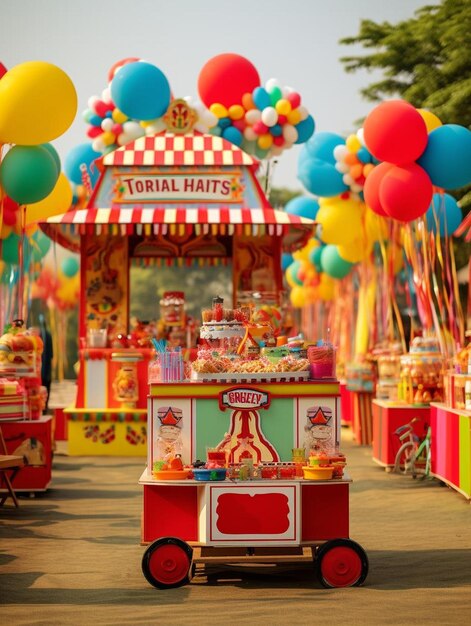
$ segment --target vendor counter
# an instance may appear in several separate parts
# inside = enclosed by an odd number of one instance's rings
[[[432,474],[469,499],[471,499],[471,411],[453,409],[439,403],[432,403],[430,410],[430,421],[432,430],[431,445],[431,468]]]
[[[14,420],[4,419],[0,420],[0,424],[5,442],[8,455],[22,456],[25,460],[25,464],[18,473],[14,481],[14,492],[33,492],[46,491],[51,481],[52,469],[52,416],[43,416],[35,420]]]
[[[425,436],[427,428],[430,424],[430,406],[417,406],[376,399],[372,401],[373,425],[373,461],[384,467],[394,467],[396,455],[402,443],[399,438],[395,433],[397,429],[410,423],[414,418],[418,418],[413,425],[413,429],[416,435],[421,439]]]
[[[310,450],[331,451],[338,448],[340,436],[340,390],[338,381],[322,382],[307,382],[233,383],[159,383],[150,385],[148,412],[148,465],[140,481],[144,488],[143,541],[148,542],[166,534],[175,534],[188,540],[215,544],[235,541],[230,531],[219,533],[213,527],[214,510],[220,497],[229,492],[230,498],[223,498],[221,502],[231,501],[231,513],[228,517],[229,528],[239,507],[247,500],[253,503],[252,496],[263,495],[255,501],[272,502],[275,511],[279,499],[288,502],[291,513],[281,544],[279,532],[270,532],[271,506],[262,506],[254,523],[260,528],[260,542],[266,545],[287,545],[321,536],[333,522],[328,510],[342,502],[345,510],[341,516],[342,524],[348,519],[348,481],[328,481],[314,491],[311,481],[294,480],[226,481],[203,484],[193,481],[155,481],[152,472],[154,462],[164,458],[168,449],[176,446],[181,452],[183,463],[188,464],[198,459],[206,460],[208,450],[218,448],[225,440],[228,462],[236,464],[250,456],[256,464],[293,460],[293,449],[305,449],[307,458]],[[348,536],[348,525],[338,529],[339,536]],[[255,530],[251,527],[246,534],[253,535]]]

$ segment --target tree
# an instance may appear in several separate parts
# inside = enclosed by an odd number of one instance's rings
[[[471,40],[469,36],[471,29],[471,6],[468,0],[444,0],[438,5],[424,7],[415,12],[415,17],[394,25],[387,22],[379,24],[369,20],[361,20],[358,36],[341,39],[340,44],[350,45],[357,44],[374,51],[366,56],[348,56],[340,59],[348,73],[362,69],[383,71],[382,78],[360,91],[369,101],[379,101],[387,97],[400,96],[418,108],[429,108],[445,123],[455,123],[469,127],[471,123]]]

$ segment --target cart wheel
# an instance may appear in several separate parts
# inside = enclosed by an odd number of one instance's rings
[[[361,585],[365,580],[367,576],[369,567],[367,555],[361,546],[357,543],[349,539],[337,539],[328,541],[320,546],[317,552],[316,559],[316,571],[322,585],[329,588],[357,586]]]
[[[148,547],[143,556],[142,563],[142,570],[147,581],[152,585],[160,589],[163,589],[182,586],[189,582],[191,562],[193,550],[187,543],[180,539],[173,537],[164,537],[155,541]]]

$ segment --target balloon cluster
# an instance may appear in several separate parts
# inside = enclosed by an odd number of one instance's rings
[[[19,64],[8,71],[2,66],[0,85],[0,144],[9,144],[10,148],[0,163],[0,238],[2,242],[2,259],[8,263],[15,263],[10,259],[18,257],[18,248],[21,235],[31,236],[38,227],[29,225],[38,220],[68,209],[72,197],[70,186],[61,171],[60,159],[55,149],[49,142],[63,134],[72,123],[77,109],[77,96],[73,83],[63,70],[49,63],[36,61]],[[34,247],[35,243],[31,238],[27,243]]]
[[[430,112],[415,108],[407,102],[400,100],[384,101],[369,113],[365,121],[364,128],[364,138],[366,146],[377,160],[382,161],[371,173],[366,180],[364,190],[365,200],[372,210],[379,214],[388,216],[402,222],[409,222],[425,214],[432,200],[434,186],[445,189],[459,188],[471,182],[471,131],[461,126],[452,124],[442,125],[439,119]]]
[[[48,265],[43,266],[32,285],[31,296],[34,299],[40,299],[46,302],[49,307],[55,307],[61,311],[66,311],[76,307],[79,299],[80,285],[80,276],[78,272],[78,263],[74,257],[68,257],[62,262],[60,270],[56,272]]]
[[[341,173],[344,184],[348,186],[351,192],[358,194],[362,192],[367,176],[375,167],[373,156],[364,145],[363,132],[362,128],[355,134],[349,135],[345,141],[345,145],[341,144],[337,145],[332,152],[336,160],[335,168]]]
[[[337,161],[334,155],[335,150],[346,146],[345,139],[340,135],[329,132],[317,132],[304,145],[298,160],[298,178],[309,192],[320,197],[332,197],[346,192],[350,189],[343,179],[343,174],[337,167]]]
[[[163,118],[172,99],[169,82],[163,72],[157,66],[135,58],[127,58],[115,63],[108,73],[109,85],[102,93],[101,97],[93,96],[88,100],[88,107],[83,113],[83,118],[88,124],[87,135],[92,141],[91,150],[99,156],[112,151],[142,136],[159,133],[167,128]],[[201,132],[208,132],[209,128],[217,123],[217,118],[200,103],[189,97],[185,99],[196,114],[195,128]],[[77,158],[86,157],[85,161],[79,162],[89,165],[93,160],[91,154],[77,155]],[[87,152],[83,146],[83,152]]]
[[[209,60],[201,70],[198,80],[198,89],[201,100],[217,118],[217,124],[210,131],[260,158],[268,158],[279,155],[294,144],[305,143],[313,133],[315,125],[314,120],[305,107],[301,105],[301,96],[290,87],[282,86],[277,79],[270,79],[262,87],[258,72],[251,62],[237,54],[221,54]]]

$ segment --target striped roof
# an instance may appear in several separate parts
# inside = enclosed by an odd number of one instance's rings
[[[67,212],[63,214],[49,217],[46,223],[41,224],[42,229],[50,236],[63,245],[65,235],[82,235],[94,233],[106,233],[126,235],[177,234],[191,233],[202,234],[242,235],[261,236],[265,234],[289,238],[289,248],[298,247],[311,235],[315,224],[312,220],[270,208],[246,209],[221,207],[217,208],[143,208],[139,207],[125,208],[118,206],[112,208],[84,209]],[[62,234],[61,241],[56,235]]]
[[[150,136],[144,136],[106,155],[97,162],[100,169],[104,166],[247,166],[255,168],[259,165],[256,160],[233,144],[222,138],[193,131],[192,133],[184,135],[177,135],[167,132]]]

